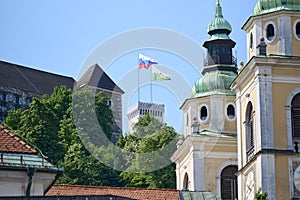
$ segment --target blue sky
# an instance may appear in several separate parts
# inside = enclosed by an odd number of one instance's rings
[[[208,39],[207,26],[213,18],[216,0],[190,0],[186,1],[172,0],[154,0],[150,1],[140,0],[131,0],[127,1],[117,0],[106,1],[102,0],[47,0],[43,1],[33,0],[0,0],[0,21],[1,25],[0,50],[0,59],[6,61],[23,65],[34,68],[77,78],[79,73],[84,67],[93,52],[107,41],[113,40],[120,35],[132,31],[152,27],[175,32],[186,37],[202,46],[203,42]],[[179,55],[163,49],[149,47],[131,50],[116,57],[105,67],[106,72],[125,91],[126,95],[123,99],[123,109],[126,113],[126,108],[134,103],[137,99],[136,81],[137,77],[136,69],[138,51],[160,62],[157,68],[172,75],[172,81],[158,82],[152,84],[152,94],[153,102],[166,104],[166,122],[181,132],[182,114],[179,108],[184,98],[188,98],[191,86],[200,77],[202,55],[199,55],[199,66],[192,66],[190,62]],[[238,56],[238,62],[246,61],[246,35],[241,28],[253,11],[256,0],[221,0],[224,18],[231,23],[233,31],[230,36],[237,43],[233,54]],[[145,81],[140,85],[141,101],[150,101],[151,89],[149,82],[149,71],[143,70],[140,74],[141,80]],[[105,55],[101,54],[89,62],[96,62],[101,66],[105,56],[119,48],[117,44],[116,49],[107,49]],[[127,41],[122,41],[122,45],[134,43],[134,39]],[[122,122],[126,133],[126,120]],[[128,79],[132,80],[132,86],[128,85]]]

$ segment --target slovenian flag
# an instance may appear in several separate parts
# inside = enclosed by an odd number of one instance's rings
[[[138,57],[139,59],[139,69],[146,68],[146,69],[150,68],[152,64],[158,64],[158,62],[153,59],[143,55],[139,53]]]
[[[152,80],[155,81],[170,80],[171,80],[171,76],[159,70],[153,66],[152,69]]]

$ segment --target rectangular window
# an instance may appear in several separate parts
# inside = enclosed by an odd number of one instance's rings
[[[7,100],[6,94],[2,94],[2,101],[4,102],[8,101]]]
[[[20,100],[19,96],[15,96],[15,104],[19,104],[18,105],[20,104]]]

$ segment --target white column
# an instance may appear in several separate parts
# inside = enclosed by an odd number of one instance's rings
[[[261,159],[258,163],[259,168],[258,169],[261,173],[261,179],[260,177],[262,191],[265,192],[265,191],[268,192],[268,199],[276,200],[276,186],[275,167],[275,156],[271,154],[264,154],[258,157],[261,157]]]
[[[200,152],[193,151],[191,155],[192,159],[191,166],[192,177],[191,186],[191,190],[194,191],[204,191],[205,189],[205,179],[204,175],[205,175],[204,161],[203,157],[200,157]]]

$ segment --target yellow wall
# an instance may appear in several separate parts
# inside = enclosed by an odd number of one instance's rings
[[[246,120],[246,111],[248,103],[251,101],[254,111],[256,110],[256,106],[255,108],[256,102],[256,90],[254,87],[249,93],[250,95],[248,99],[246,96],[246,98],[242,100],[241,105],[241,114],[240,112],[241,118],[241,131],[242,149],[242,165],[246,164],[246,138],[245,127],[244,123]],[[256,125],[255,127],[255,133],[259,132],[258,131],[258,127]],[[257,145],[258,144],[254,145],[257,146]],[[257,137],[256,135],[255,137]]]
[[[229,160],[225,158],[217,158],[219,159],[213,158],[205,158],[205,189],[206,191],[210,191],[214,193],[216,193],[216,182],[217,174],[218,170],[223,163]]]
[[[294,32],[292,34],[292,45],[293,43],[292,50],[292,54],[296,56],[300,56],[300,40],[296,39],[294,33]],[[297,19],[300,19],[300,17],[292,17],[291,23],[292,27],[292,32],[293,30],[294,31],[294,24]]]
[[[198,120],[199,120],[200,114],[200,106],[204,105],[203,104],[207,105],[208,109],[208,117],[205,122],[200,121],[200,131],[209,129],[210,125],[210,118],[211,116],[210,107],[211,109],[210,98],[208,97],[201,99],[201,102],[198,102],[196,107],[197,119]]]
[[[276,33],[275,38],[270,44],[266,38],[265,41],[267,45],[267,53],[270,54],[278,54],[279,50],[278,39],[278,23],[277,19],[268,20],[270,19],[266,20],[264,20],[262,21],[262,25],[263,31],[262,29],[263,35],[267,35],[265,33],[265,28],[266,24],[271,23],[269,22],[273,22],[275,25],[275,29]]]
[[[288,157],[286,156],[275,155],[275,165],[276,187],[276,195],[277,199],[290,199],[290,194],[289,179],[290,175],[289,174]]]
[[[286,107],[286,101],[288,96],[295,88],[299,87],[299,84],[283,83],[273,83],[273,89],[272,87],[273,93],[273,110],[274,130],[274,144],[276,149],[287,149],[287,136],[286,117],[286,110],[285,105]]]

